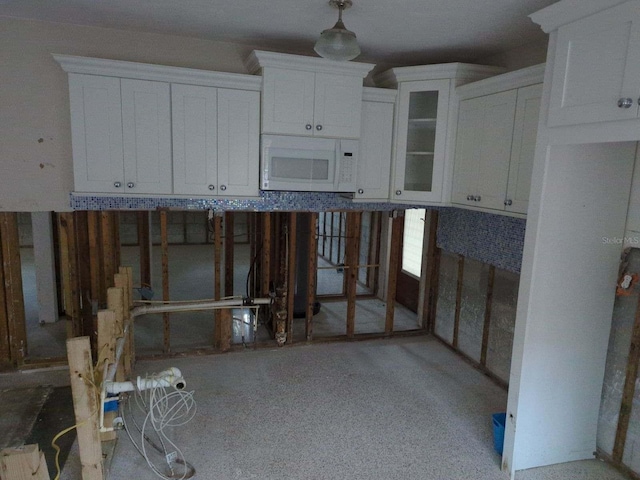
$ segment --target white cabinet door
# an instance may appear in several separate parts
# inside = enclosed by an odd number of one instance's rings
[[[222,89],[218,89],[218,177],[219,185],[218,194],[234,196],[259,196],[259,142],[260,126],[259,122],[260,98],[259,92]]]
[[[95,192],[120,193],[124,191],[124,176],[120,84],[120,79],[116,78],[70,73],[69,78],[72,144],[73,148],[74,180],[74,190],[80,192]]]
[[[483,140],[483,129],[485,101],[484,97],[480,97],[461,101],[459,106],[457,136],[456,141],[452,196],[452,203],[478,206],[474,199],[477,194],[477,184],[480,165],[479,153],[481,144]]]
[[[355,199],[374,199],[385,200],[389,198],[393,124],[394,104],[380,102],[362,101],[362,124],[357,169],[357,185]]]
[[[479,166],[477,190],[477,203],[480,207],[503,210],[508,180],[511,151],[517,95],[517,89],[485,96],[485,113],[483,121],[483,135],[479,149]]]
[[[217,101],[217,88],[208,87],[175,84],[171,86],[172,106],[173,172],[173,191],[177,194],[188,194],[209,195],[217,193],[218,183],[217,170],[218,166],[217,151],[218,144],[217,137],[218,130],[217,123],[218,110]]]
[[[170,89],[168,83],[127,79],[121,79],[123,136],[126,193],[139,193],[166,194],[172,192],[171,133],[170,106]]]
[[[640,95],[640,9],[637,1],[631,1],[559,28],[554,66],[549,116],[549,126],[566,125],[635,118],[638,116],[638,102]],[[628,108],[618,107],[618,99],[631,98],[631,104]]]
[[[430,80],[428,81],[404,82],[400,84],[397,119],[396,146],[392,200],[403,202],[441,202],[446,150],[450,80]]]
[[[358,138],[360,134],[361,110],[363,87],[361,77],[330,74],[315,73],[315,82],[314,125],[314,135],[332,138]]]
[[[315,74],[311,72],[273,68],[263,68],[263,77],[262,129],[264,133],[276,134],[313,135],[314,131],[314,102]]]
[[[515,116],[507,192],[504,210],[525,214],[527,213],[532,171],[535,149],[542,91],[542,84],[519,88],[518,93]]]
[[[504,210],[505,193],[507,189],[517,94],[516,89],[462,101],[460,103],[454,170],[452,202],[483,208]]]

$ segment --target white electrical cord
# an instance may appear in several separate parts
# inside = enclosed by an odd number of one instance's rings
[[[140,446],[134,439],[130,432],[123,407],[121,412],[125,429],[134,446],[145,459],[150,468],[158,477],[168,480],[178,479],[182,480],[192,477],[195,471],[186,460],[182,451],[167,435],[165,431],[168,427],[178,427],[184,425],[194,418],[197,408],[193,391],[188,392],[163,386],[160,382],[156,382],[158,375],[147,376],[146,382],[156,386],[144,391],[136,390],[135,399],[138,406],[145,415],[141,428],[137,423],[133,415],[130,416],[140,433]],[[149,457],[146,445],[148,443],[165,456],[164,460],[168,466],[169,474],[164,473]],[[161,448],[154,444],[146,433],[150,428],[154,431],[160,442]],[[174,470],[174,465],[181,465],[184,471],[181,475]]]

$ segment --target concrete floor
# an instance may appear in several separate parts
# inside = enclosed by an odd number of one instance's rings
[[[507,393],[436,340],[426,337],[348,343],[320,344],[290,348],[239,352],[222,355],[138,362],[137,373],[159,371],[171,365],[181,369],[198,402],[198,410],[193,422],[175,432],[174,438],[201,479],[385,479],[438,479],[506,480],[509,476],[500,470],[500,457],[493,451],[491,414],[505,409]],[[626,477],[600,461],[585,461],[519,472],[516,480],[620,480]],[[135,478],[141,480],[156,478],[121,431],[110,478]],[[79,461],[76,447],[71,453],[61,479],[79,479]]]

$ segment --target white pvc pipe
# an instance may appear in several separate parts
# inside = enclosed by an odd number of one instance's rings
[[[149,389],[162,387],[166,388],[171,387],[181,390],[186,387],[186,382],[179,369],[172,367],[164,371],[151,378],[146,378],[138,377],[135,385],[132,381],[116,382],[105,382],[105,391],[109,394],[117,394],[136,390],[136,388],[141,391]]]

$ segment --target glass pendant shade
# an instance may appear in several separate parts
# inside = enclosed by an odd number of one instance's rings
[[[361,52],[360,48],[357,42],[355,33],[346,29],[341,17],[342,11],[342,7],[340,7],[340,16],[333,28],[324,30],[320,36],[314,47],[315,52],[324,58],[340,61],[347,61],[356,58]]]

